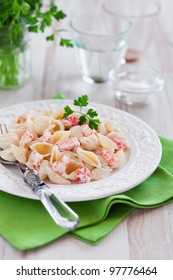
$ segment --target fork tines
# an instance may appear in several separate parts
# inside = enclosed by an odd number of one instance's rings
[[[1,134],[5,134],[8,133],[7,125],[5,124],[0,124],[0,132]]]

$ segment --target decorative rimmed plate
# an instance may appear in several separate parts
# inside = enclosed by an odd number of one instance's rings
[[[159,139],[156,134],[148,125],[138,118],[130,114],[120,110],[100,104],[90,103],[90,106],[98,112],[100,116],[117,121],[120,128],[122,128],[130,144],[130,150],[127,155],[125,164],[121,169],[111,174],[110,176],[98,181],[87,183],[87,184],[58,185],[49,184],[52,189],[65,201],[80,201],[97,199],[124,192],[138,185],[150,176],[155,170],[160,162],[162,151],[161,145]],[[31,113],[38,114],[47,109],[56,109],[64,107],[67,104],[72,105],[72,100],[43,100],[41,101],[36,101],[14,105],[0,110],[0,123],[5,123],[10,127],[12,122],[18,115],[29,111]],[[17,171],[0,164],[0,190],[19,196],[32,199],[37,199],[30,189],[25,184],[19,174],[13,172]]]

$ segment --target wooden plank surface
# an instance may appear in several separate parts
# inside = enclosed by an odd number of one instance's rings
[[[146,106],[130,106],[122,105],[114,99],[114,91],[106,84],[98,85],[91,85],[87,84],[81,79],[75,57],[74,49],[61,48],[56,44],[46,43],[43,35],[35,35],[31,36],[32,57],[32,69],[33,74],[31,82],[25,87],[12,92],[0,92],[0,107],[3,107],[20,102],[24,102],[35,99],[45,99],[50,98],[57,92],[63,92],[67,98],[74,98],[82,93],[87,93],[92,101],[101,103],[119,108],[127,111],[139,117],[150,125],[158,133],[173,138],[173,36],[173,27],[172,23],[173,13],[173,1],[167,0],[160,0],[162,7],[157,33],[148,52],[142,62],[145,65],[151,66],[161,71],[165,80],[165,87],[163,91],[153,96],[151,103]],[[116,228],[97,246],[92,246],[66,236],[47,245],[41,248],[29,251],[21,252],[12,247],[7,241],[0,237],[0,259],[97,259],[173,259],[173,203],[160,208],[149,210],[136,210],[128,217]],[[92,9],[103,1],[75,1],[64,0],[61,4],[68,15],[67,23],[70,17],[84,9],[87,2],[87,9]]]

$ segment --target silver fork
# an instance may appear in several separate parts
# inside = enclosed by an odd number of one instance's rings
[[[14,161],[15,162],[4,160],[1,156],[0,158],[0,163],[5,164],[11,164],[15,165],[19,168],[22,173],[24,182],[26,183],[28,187],[32,190],[42,203],[51,216],[55,222],[57,224],[61,227],[70,230],[74,230],[77,226],[79,222],[79,218],[77,214],[49,188],[49,187],[39,176],[37,171],[29,168],[24,164]],[[0,124],[0,134],[7,134],[8,130],[6,124]]]

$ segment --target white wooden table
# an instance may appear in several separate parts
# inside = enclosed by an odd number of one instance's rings
[[[90,96],[90,101],[102,103],[125,110],[139,117],[150,125],[157,133],[173,138],[173,34],[173,27],[172,23],[173,11],[173,1],[169,0],[160,0],[162,7],[162,11],[157,34],[147,54],[141,63],[154,67],[163,73],[165,80],[165,87],[163,91],[155,96],[150,104],[138,107],[122,105],[115,101],[113,90],[109,88],[107,84],[98,85],[91,85],[87,84],[82,80],[77,67],[74,54],[74,49],[61,48],[57,45],[45,42],[43,36],[33,35],[31,40],[32,54],[32,72],[33,74],[31,82],[23,88],[12,92],[0,92],[0,107],[4,107],[16,103],[39,99],[51,98],[56,92],[60,92],[64,93],[66,97],[72,99],[84,93]],[[0,259],[6,260],[13,259],[95,259],[173,259],[173,203],[160,208],[149,210],[136,210],[121,223],[97,246],[92,246],[75,239],[65,236],[41,248],[29,251],[21,252],[12,247],[12,246],[0,236]],[[70,18],[78,7],[82,8],[85,1],[65,0],[61,4]],[[92,9],[96,3],[101,1],[92,1]]]

